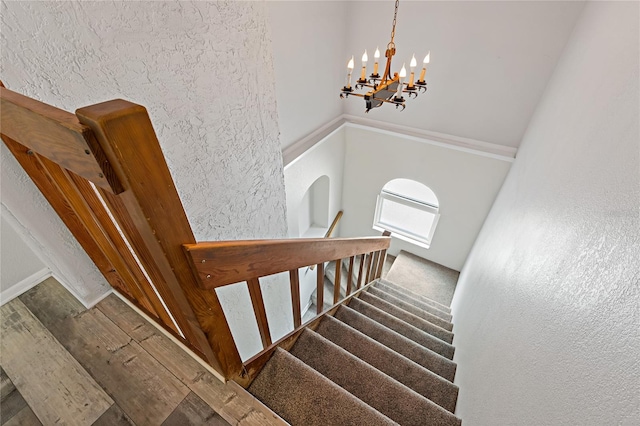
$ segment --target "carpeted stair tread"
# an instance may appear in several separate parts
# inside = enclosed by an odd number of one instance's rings
[[[419,329],[408,323],[358,298],[352,298],[348,306],[375,321],[399,333],[405,337],[451,360],[454,354],[455,348],[446,342]]]
[[[450,344],[453,340],[453,333],[442,328],[390,303],[371,294],[371,293],[364,292],[359,295],[360,300],[364,301],[418,328],[423,331],[436,337]]]
[[[358,358],[391,377],[426,398],[453,413],[455,409],[458,393],[458,387],[452,383],[358,331],[331,316],[326,316],[315,331],[315,332],[339,346]]]
[[[460,425],[460,420],[448,411],[422,396],[336,345],[313,331],[306,329],[302,333],[291,350],[291,354],[298,358],[311,367],[365,403],[399,424],[408,426],[415,425]],[[327,421],[326,424],[335,424]]]
[[[450,313],[451,309],[450,307],[424,296],[416,293],[389,280],[380,278],[378,283],[385,285],[403,293],[410,297],[421,301],[427,304],[435,307],[445,312]]]
[[[339,320],[349,326],[373,339],[394,351],[400,354],[449,381],[453,382],[457,366],[454,362],[389,328],[346,306],[341,306],[337,311],[334,318]]]
[[[402,299],[385,292],[382,290],[372,286],[368,288],[367,292],[396,306],[423,319],[448,331],[452,331],[453,327],[453,324],[429,312],[419,308],[409,303]]]
[[[252,394],[293,426],[360,425],[392,425],[396,423],[328,379],[292,355],[282,349],[278,348],[248,389]]]
[[[442,310],[432,305],[430,305],[424,302],[385,284],[378,280],[373,287],[379,290],[383,291],[417,307],[443,319],[450,322],[452,319],[452,315],[447,311]]]

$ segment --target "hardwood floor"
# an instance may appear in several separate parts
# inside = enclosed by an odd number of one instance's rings
[[[2,398],[0,404],[0,425],[37,425],[41,424],[90,425],[280,425],[287,424],[272,414],[235,383],[224,384],[171,340],[113,294],[88,311],[59,283],[51,278],[0,308],[1,334],[0,374],[2,381]]]

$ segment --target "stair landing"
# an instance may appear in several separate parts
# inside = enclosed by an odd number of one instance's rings
[[[430,299],[446,306],[450,306],[459,276],[459,272],[404,251],[401,251],[398,255],[385,278],[390,281],[415,293]]]

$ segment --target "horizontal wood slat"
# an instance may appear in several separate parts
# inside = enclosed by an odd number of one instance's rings
[[[0,86],[1,133],[56,163],[101,187],[116,193],[122,192],[124,188],[96,139],[91,129],[81,124],[76,116],[70,113],[19,94]]]
[[[185,244],[184,247],[199,278],[201,287],[205,289],[211,289],[221,286],[294,269],[333,260],[341,259],[365,252],[374,251],[389,248],[390,237],[366,237],[360,238],[264,240],[209,242],[193,244]]]

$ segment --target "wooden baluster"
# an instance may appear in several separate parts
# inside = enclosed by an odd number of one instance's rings
[[[316,300],[317,311],[316,309],[317,314],[321,314],[323,310],[324,300],[324,263],[318,263],[317,266],[317,287],[316,291],[317,295],[317,302]]]
[[[364,266],[365,254],[361,254],[360,257],[360,263],[359,268],[358,279],[356,289],[360,289],[362,285],[363,274]]]
[[[372,252],[367,255],[366,270],[366,278],[364,284],[365,285],[369,283],[370,273],[370,268],[372,260],[373,252]]]
[[[263,348],[266,348],[272,344],[268,322],[259,280],[258,277],[247,281],[249,291],[255,315],[263,346]]]
[[[334,287],[333,304],[336,305],[340,298],[340,287],[341,275],[342,259],[337,259],[336,262],[335,278]]]
[[[382,273],[384,264],[385,262],[387,249],[379,251],[381,254],[379,259],[377,272],[376,274],[376,278],[381,278]]]
[[[290,277],[290,281],[291,295],[293,315],[294,324],[294,328],[300,327],[301,323],[301,309],[299,277],[299,273],[298,269],[294,269],[289,271]]]
[[[376,279],[375,274],[377,269],[377,265],[379,253],[380,252],[376,251],[373,254],[373,259],[372,257],[370,276],[370,281],[372,281]]]
[[[346,293],[347,296],[351,294],[352,290],[353,273],[354,261],[354,256],[352,256],[349,261],[348,274]]]
[[[385,261],[386,259],[387,249],[383,249],[382,251],[381,249],[381,255],[378,272],[377,274],[377,278],[381,278],[382,273],[384,266]],[[389,237],[391,236],[391,232],[387,230],[385,230],[382,235],[384,237]]]

